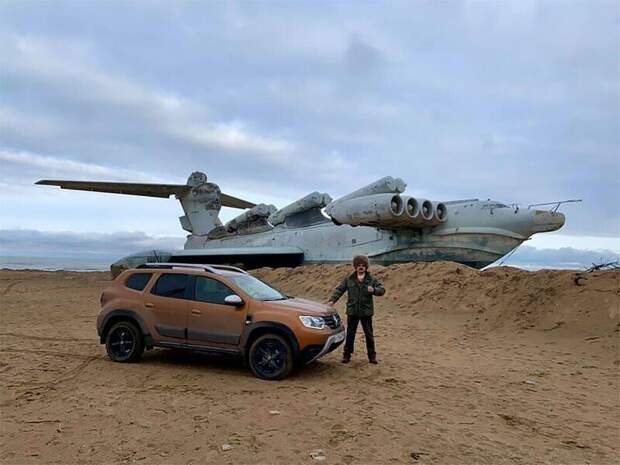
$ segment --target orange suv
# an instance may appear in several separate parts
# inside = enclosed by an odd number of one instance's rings
[[[97,319],[97,330],[110,358],[117,362],[136,362],[145,350],[155,347],[178,348],[239,355],[245,360],[257,377],[271,380],[285,378],[297,366],[310,363],[335,349],[343,342],[345,333],[340,317],[334,310],[326,305],[285,295],[239,268],[221,265],[207,265],[159,263],[143,265],[121,273],[101,295],[101,310]]]

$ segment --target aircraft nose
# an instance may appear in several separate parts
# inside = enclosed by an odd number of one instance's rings
[[[533,214],[534,223],[533,226],[533,232],[543,232],[554,231],[560,229],[564,225],[565,221],[565,217],[563,213],[551,211],[543,210],[535,210]]]

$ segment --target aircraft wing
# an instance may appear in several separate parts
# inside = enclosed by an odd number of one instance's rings
[[[302,264],[304,259],[304,253],[302,249],[295,247],[249,247],[236,247],[193,249],[172,252],[169,262],[184,263],[238,264],[243,264],[244,268],[250,269],[268,266],[269,267],[296,266]]]
[[[115,182],[72,181],[66,180],[41,180],[34,183],[40,185],[47,185],[58,186],[63,189],[79,190],[130,195],[164,198],[168,198],[172,195],[182,195],[187,193],[191,190],[191,186],[186,185],[168,184],[159,184],[137,183]],[[220,199],[222,206],[241,209],[252,208],[256,204],[222,193]]]

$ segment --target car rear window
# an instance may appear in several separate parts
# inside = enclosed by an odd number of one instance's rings
[[[183,274],[163,274],[158,280],[151,292],[156,295],[166,297],[184,299],[186,295],[186,289],[189,279],[189,275]]]
[[[125,284],[126,287],[139,291],[143,291],[146,286],[152,277],[152,273],[135,273],[130,276],[127,280]]]

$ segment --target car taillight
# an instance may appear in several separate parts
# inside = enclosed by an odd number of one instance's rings
[[[107,301],[109,300],[107,294],[104,292],[101,294],[100,301],[101,306],[104,306]]]

